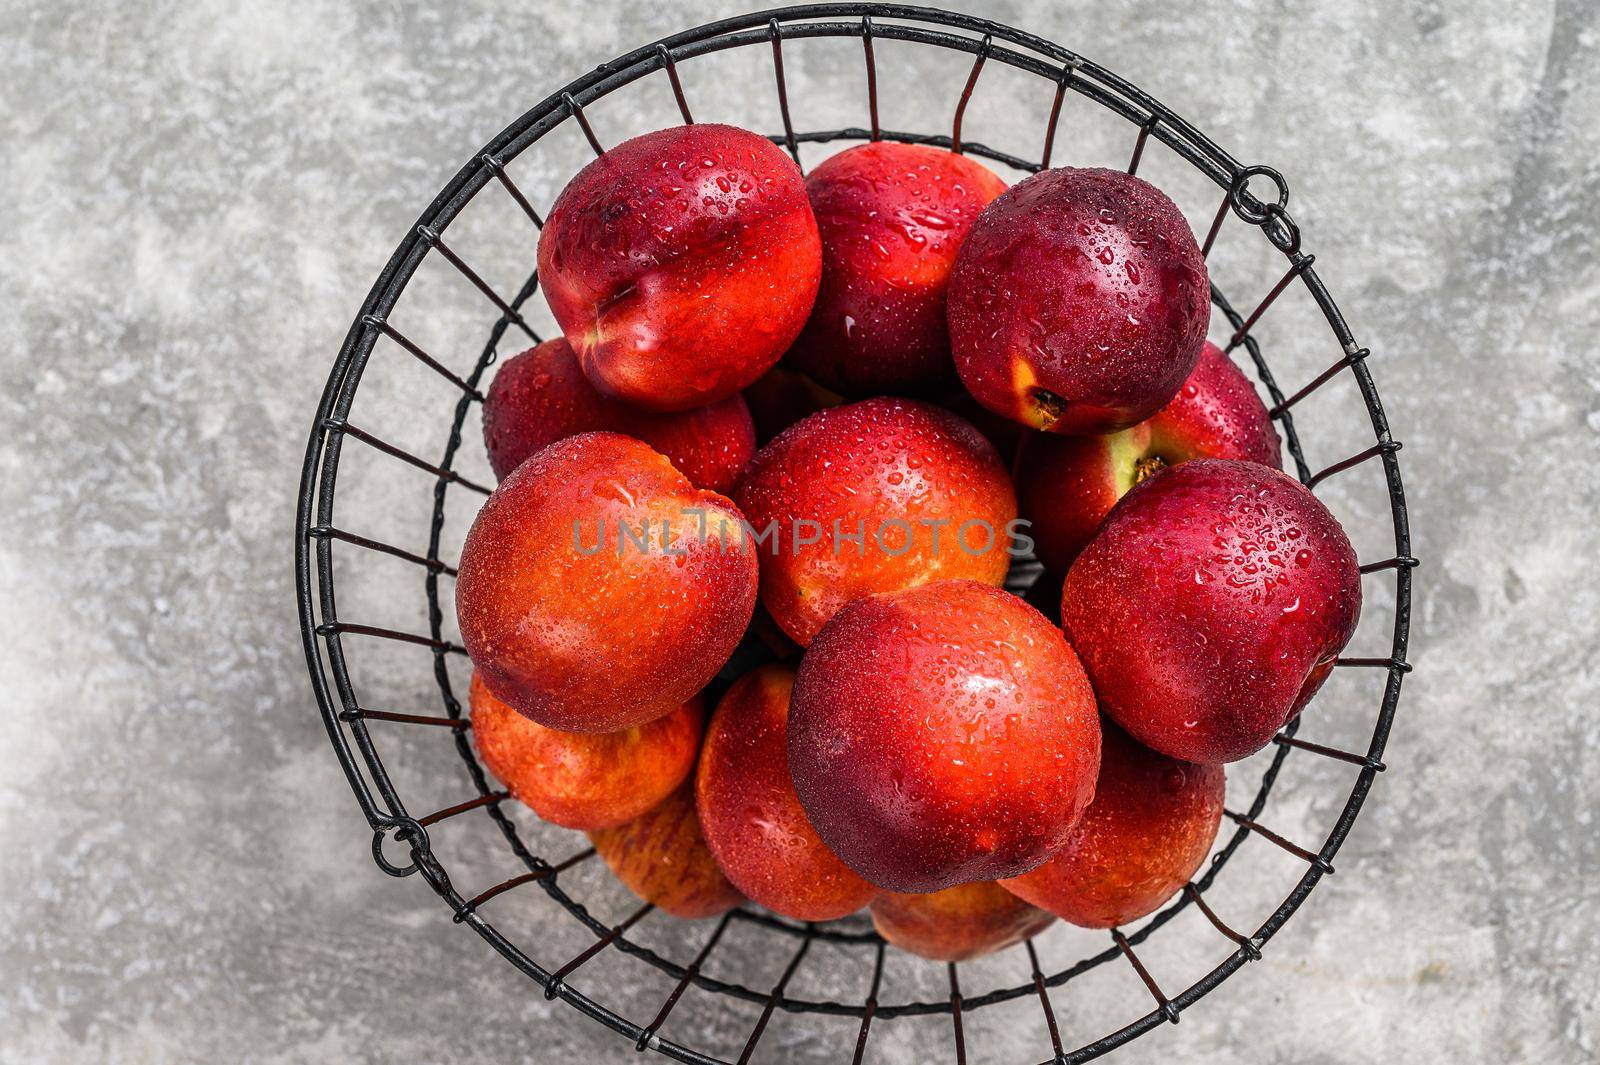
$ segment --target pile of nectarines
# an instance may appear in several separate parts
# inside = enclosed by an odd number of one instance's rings
[[[980,163],[942,149],[879,141],[836,154],[807,176],[767,139],[725,125],[687,125],[631,139],[586,166],[558,196],[538,243],[539,280],[562,334],[505,362],[485,397],[483,434],[498,484],[465,539],[457,584],[458,623],[473,664],[472,727],[483,764],[544,820],[590,833],[596,851],[630,890],[679,917],[707,917],[748,901],[798,921],[832,920],[866,908],[885,939],[924,956],[958,961],[1017,942],[1055,920],[1108,928],[1153,912],[1182,888],[1209,852],[1221,818],[1225,764],[1260,750],[1313,696],[1357,623],[1361,592],[1352,548],[1330,512],[1281,468],[1279,437],[1249,380],[1207,337],[1210,302],[1206,264],[1186,221],[1162,191],[1127,173],[1060,167],[1007,186]],[[1060,625],[1002,586],[1013,561],[1034,554],[1046,571],[1030,602],[1060,603]],[[732,677],[728,663],[742,642],[769,663]]]

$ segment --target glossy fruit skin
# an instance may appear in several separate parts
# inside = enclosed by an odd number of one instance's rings
[[[1203,345],[1200,357],[1176,396],[1149,421],[1153,451],[1164,458],[1170,455],[1169,466],[1195,458],[1215,458],[1254,462],[1276,469],[1282,469],[1281,440],[1267,409],[1249,378],[1220,347],[1208,342]]]
[[[1172,202],[1154,186],[1118,170],[1063,168],[1040,172],[1018,183],[984,210],[958,254],[947,297],[954,362],[967,389],[986,407],[1030,427],[1070,435],[1107,433],[1137,424],[1169,402],[1193,367],[1205,338],[1211,310],[1205,262],[1186,221]]]
[[[756,134],[725,125],[696,123],[645,134],[617,145],[580,171],[559,195],[542,230],[538,258],[541,284],[551,309],[591,381],[603,394],[649,410],[680,411],[718,402],[754,381],[776,362],[804,326],[822,272],[820,241],[800,171],[781,149]]]
[[[555,337],[517,355],[502,364],[488,390],[483,405],[484,437],[490,463],[497,477],[502,479],[532,454],[557,441],[582,432],[611,431],[638,438],[662,454],[697,487],[726,494],[755,450],[754,427],[742,397],[734,395],[704,407],[678,413],[656,413],[639,410],[603,396],[585,377],[567,340]]]
[[[1247,377],[1219,348],[1208,342],[1188,379],[1166,406],[1141,424],[1104,436],[1075,437],[1030,433],[1017,459],[1015,480],[1021,515],[1029,520],[1038,558],[1053,573],[1064,574],[1077,554],[1091,540],[1115,502],[1150,471],[1198,458],[1221,458],[1255,462],[1281,470],[1281,440],[1266,409]]]
[[[988,441],[967,422],[932,405],[905,399],[877,398],[819,412],[795,424],[755,455],[733,495],[758,535],[773,524],[773,538],[759,545],[762,602],[785,632],[803,647],[841,606],[859,596],[947,579],[972,579],[1000,585],[1008,567],[1008,527],[1016,515],[1015,497],[1006,468]],[[834,537],[835,522],[843,533],[863,532],[862,547]],[[814,528],[821,532],[814,543],[801,544]]]
[[[739,679],[722,698],[712,716],[696,776],[697,810],[708,845],[728,879],[749,899],[779,914],[801,921],[831,920],[858,911],[880,892],[858,876],[824,845],[801,806],[789,775],[786,724],[795,673],[781,666],[765,666]]]
[[[725,497],[695,488],[665,458],[640,441],[613,433],[588,433],[557,441],[517,467],[488,498],[464,541],[456,590],[457,616],[466,650],[488,691],[541,725],[570,732],[614,732],[648,723],[682,706],[716,674],[744,633],[754,608],[758,563],[741,536],[738,511]],[[645,549],[618,533],[622,526],[637,533],[649,525]],[[665,553],[663,523],[671,527],[674,554]],[[699,511],[710,534],[701,539]],[[726,528],[726,547],[717,537]]]
[[[1013,876],[1039,865],[1060,848],[1092,796],[1099,759],[1100,729],[1092,692],[1076,656],[1056,628],[1018,598],[977,581],[948,581],[856,600],[839,611],[812,643],[799,668],[789,716],[789,763],[797,794],[820,838],[867,881],[891,891],[921,894],[968,882]]]
[[[1004,181],[976,161],[941,148],[879,140],[850,148],[823,161],[805,179],[824,248],[822,280],[809,320],[785,361],[834,391],[857,398],[881,393],[924,395],[948,389],[957,382],[947,330],[945,296],[958,248],[983,208],[1006,189]]]
[[[705,718],[702,699],[694,697],[672,712],[645,725],[613,733],[578,733],[557,731],[535,723],[492,695],[475,674],[469,688],[473,740],[482,763],[517,799],[530,807],[544,820],[564,827],[586,830],[616,827],[642,815],[676,789],[694,768]]]
[[[742,897],[720,870],[704,838],[695,808],[692,782],[686,782],[659,804],[638,818],[617,827],[588,832],[588,836],[598,855],[624,885],[640,898],[677,917],[691,919],[716,916],[740,904]]]
[[[1063,625],[1095,686],[1102,710],[1142,744],[1175,758],[1207,764],[1235,761],[1258,750],[1303,707],[1325,678],[1360,618],[1361,588],[1355,553],[1333,514],[1299,482],[1268,466],[1231,460],[1199,459],[1160,471],[1131,491],[1113,508],[1099,532],[1074,562],[1065,581],[1062,608]]]
[[[1054,915],[1029,904],[993,882],[973,882],[926,894],[884,893],[870,905],[875,930],[894,946],[931,960],[957,962],[989,954],[1032,937],[1055,921]]]
[[[1224,767],[1200,765],[1173,759],[1141,746],[1112,724],[1104,726],[1101,765],[1095,796],[1060,852],[1042,866],[1000,884],[1003,888],[1077,926],[1110,929],[1156,911],[1183,888],[1208,855],[1221,821],[1225,790]]]

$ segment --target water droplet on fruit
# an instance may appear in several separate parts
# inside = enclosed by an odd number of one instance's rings
[[[606,498],[632,506],[636,505],[636,498],[621,481],[614,479],[605,479],[596,484],[596,492]]]

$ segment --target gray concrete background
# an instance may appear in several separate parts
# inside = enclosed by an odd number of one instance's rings
[[[383,877],[366,856],[367,835],[313,711],[292,610],[291,508],[305,436],[327,367],[369,283],[423,205],[478,145],[554,86],[605,58],[738,5],[455,2],[427,12],[396,4],[59,3],[3,0],[0,20],[0,182],[10,204],[0,260],[0,478],[3,711],[0,715],[0,1063],[512,1061],[632,1060],[622,1040],[537,991],[449,917],[421,883]],[[1593,1061],[1600,1046],[1596,831],[1597,488],[1600,165],[1600,9],[1587,0],[1064,4],[1017,0],[964,6],[1077,48],[1167,100],[1244,160],[1271,162],[1288,175],[1308,248],[1365,343],[1403,452],[1420,556],[1413,661],[1384,776],[1328,880],[1255,965],[1120,1058],[1128,1062]],[[390,348],[377,354],[355,412],[373,427],[437,455],[450,391]],[[351,526],[422,544],[428,479],[351,458],[339,504]],[[457,368],[476,353],[486,309],[456,278],[425,270],[404,307],[406,327]],[[883,45],[885,124],[943,128],[966,66]],[[858,51],[794,47],[790,75],[802,126],[862,121]],[[1295,756],[1266,818],[1292,839],[1321,840],[1354,780],[1348,767]],[[997,70],[986,74],[968,117],[968,137],[1035,153],[1049,89]],[[764,54],[683,70],[699,116],[777,126]],[[1149,1008],[1131,973],[1110,966],[1055,993],[1068,1043],[1098,1036]],[[1217,889],[1223,916],[1250,928],[1285,895],[1300,868],[1254,839]],[[380,737],[418,813],[466,795],[465,773],[438,736]],[[347,618],[420,625],[417,574],[344,557]],[[1284,382],[1294,388],[1337,355],[1302,298],[1287,297],[1260,330]],[[506,290],[532,262],[532,239],[503,199],[451,235]],[[967,1040],[975,1061],[1034,1062],[1050,1052],[1035,1004],[972,1013]],[[426,711],[435,699],[424,655],[364,647],[356,668],[370,705]],[[537,891],[499,900],[492,917],[554,968],[587,938]],[[1308,716],[1303,736],[1361,746],[1379,693],[1371,675],[1341,678]],[[1368,443],[1347,381],[1310,403],[1301,418],[1313,466]],[[731,1058],[757,1011],[690,992],[667,1034]],[[442,828],[457,882],[471,892],[517,870],[483,817]],[[1328,494],[1368,560],[1386,555],[1382,489],[1370,467],[1330,481]],[[574,977],[576,986],[643,1021],[670,985],[635,964],[606,958]],[[779,1015],[757,1059],[844,1061],[855,1026]],[[1170,990],[1186,985],[1225,953],[1206,926],[1182,921],[1150,943],[1150,967]],[[1058,160],[1124,164],[1133,133],[1069,101]],[[1213,268],[1241,304],[1253,303],[1276,276],[1258,241],[1240,226],[1225,232]],[[949,1060],[947,1022],[878,1025],[868,1061]],[[671,121],[670,99],[657,81],[594,111],[606,139]],[[796,994],[860,996],[862,957],[819,947],[796,979]],[[765,987],[785,960],[753,937],[730,937],[712,971]],[[583,156],[567,132],[516,171],[540,203]],[[1202,227],[1216,200],[1163,150],[1145,165]],[[1359,652],[1384,654],[1393,582],[1371,577]],[[942,971],[895,961],[884,1000],[943,995]],[[595,869],[581,866],[567,882],[606,920],[632,907]],[[962,970],[967,991],[1023,981],[1026,963],[1016,951]],[[1048,966],[1103,948],[1105,939],[1058,929],[1041,942]],[[640,938],[686,957],[705,931],[646,921]],[[552,857],[577,848],[570,835],[529,830]],[[1259,767],[1234,770],[1235,802]]]

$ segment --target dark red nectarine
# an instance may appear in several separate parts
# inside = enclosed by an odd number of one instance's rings
[[[831,920],[857,911],[878,894],[878,889],[855,874],[828,849],[812,827],[794,791],[788,767],[786,736],[793,672],[782,666],[765,666],[743,677],[728,690],[712,714],[696,776],[697,811],[708,845],[728,879],[747,897],[772,911],[802,921]]]
[[[797,794],[822,840],[856,872],[880,887],[899,892],[930,892],[962,883],[1017,875],[1046,861],[1064,842],[1093,793],[1101,733],[1092,692],[1076,656],[1059,631],[1035,610],[1005,591],[972,581],[944,581],[858,599],[846,606],[822,629],[802,660],[792,699],[788,731],[789,762]]]
[[[1361,589],[1356,557],[1336,519],[1310,491],[1284,473],[1259,464],[1219,459],[1198,459],[1159,471],[1127,494],[1111,511],[1098,533],[1073,563],[1065,581],[1062,610],[1064,627],[1088,672],[1103,711],[1143,744],[1172,757],[1209,764],[1239,760],[1264,746],[1304,705],[1326,677],[1360,617]]]
[[[956,383],[946,320],[945,294],[958,248],[982,209],[1005,189],[1004,182],[980,163],[941,148],[879,140],[851,148],[824,160],[805,179],[823,244],[822,281],[808,323],[784,360],[830,389],[855,397],[884,393],[927,395]]]
[[[804,647],[840,606],[862,595],[905,588],[937,580],[964,578],[1000,585],[1007,570],[1015,500],[1008,473],[991,445],[970,425],[946,411],[912,400],[878,398],[819,412],[794,425],[756,454],[735,489],[735,498],[758,537],[771,528],[772,536],[759,544],[762,602],[786,633]]]
[[[721,871],[706,844],[696,812],[692,783],[687,781],[660,803],[639,817],[620,826],[587,833],[597,853],[620,881],[640,898],[681,919],[716,916],[740,904],[742,897]]]
[[[954,362],[966,387],[985,406],[1030,427],[1065,434],[1103,433],[1137,424],[1169,402],[1197,361],[1209,320],[1210,296],[1205,262],[1184,217],[1160,189],[1121,171],[1067,168],[1043,171],[1018,183],[985,209],[959,251],[947,297]]]
[[[1196,365],[1176,396],[1155,415],[1133,427],[1103,436],[1076,437],[1030,433],[1017,460],[1016,479],[1020,514],[1029,521],[1039,560],[1060,575],[1095,533],[1115,502],[1132,487],[1160,468],[1201,457],[1247,460],[1281,469],[1280,440],[1266,409],[1248,379],[1220,349],[1207,342]]]
[[[698,753],[704,718],[703,701],[697,696],[665,716],[643,725],[613,733],[574,733],[545,728],[496,698],[475,673],[469,686],[472,732],[480,760],[513,796],[533,809],[542,819],[564,827],[587,830],[614,827],[638,817],[663,800],[688,777]]]
[[[752,617],[757,583],[757,561],[744,539],[739,512],[725,497],[695,488],[667,459],[638,440],[612,433],[587,433],[554,443],[517,467],[485,502],[463,545],[456,589],[457,614],[463,641],[484,684],[495,696],[542,725],[566,731],[613,732],[644,724],[675,710],[699,691],[726,662]]]
[[[958,885],[928,894],[883,893],[869,907],[876,930],[894,946],[932,960],[958,962],[988,954],[1033,937],[1056,920],[1054,915],[1034,906],[993,882],[982,881]]]
[[[800,171],[781,149],[757,134],[725,125],[696,123],[646,134],[621,143],[581,170],[559,195],[543,228],[538,255],[540,280],[553,313],[592,382],[604,394],[652,410],[679,411],[714,403],[751,383],[777,361],[801,330],[815,297],[821,269],[820,241]]]
[[[1147,749],[1109,723],[1104,728],[1100,771],[1094,798],[1061,850],[1042,866],[1001,883],[1005,889],[1077,926],[1108,929],[1154,912],[1184,886],[1208,854],[1222,817],[1225,786],[1223,767],[1183,762]]]
[[[665,455],[695,486],[726,494],[755,450],[754,427],[743,399],[736,394],[707,406],[679,413],[655,413],[639,410],[604,396],[586,379],[566,339],[556,337],[505,361],[496,374],[483,403],[484,436],[490,463],[497,477],[503,478],[529,456],[553,442],[582,432],[612,431],[638,438]]]

